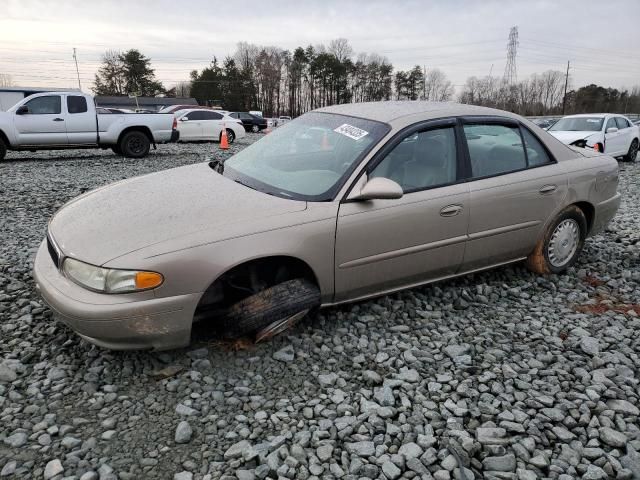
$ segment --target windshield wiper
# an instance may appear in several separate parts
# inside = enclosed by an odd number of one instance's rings
[[[209,161],[209,165],[213,170],[222,175],[224,171],[224,163],[220,160],[217,159],[210,162]]]

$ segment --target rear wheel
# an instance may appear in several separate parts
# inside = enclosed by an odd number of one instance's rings
[[[224,336],[231,338],[253,335],[257,341],[269,339],[287,329],[304,317],[308,312],[320,305],[320,291],[316,285],[306,279],[294,279],[282,282],[243,299],[232,305],[223,312],[219,318]]]
[[[7,152],[7,148],[2,138],[0,138],[0,161],[4,160],[5,157]]]
[[[638,154],[639,146],[638,139],[634,139],[631,143],[627,155],[624,156],[624,160],[630,162],[635,162]]]
[[[254,133],[258,133],[259,131],[260,130],[258,125],[254,125],[251,127],[251,131]]]
[[[231,144],[234,142],[235,138],[235,133],[230,129],[226,129],[227,135],[227,139],[229,144]],[[221,133],[219,141],[220,140],[221,142],[222,135]]]
[[[548,227],[544,235],[539,241],[535,249],[528,257],[526,263],[529,269],[539,274],[562,273],[575,263],[583,247],[587,231],[587,222],[584,214],[578,206],[572,205],[561,212]]]
[[[143,132],[137,131],[131,131],[124,135],[118,145],[119,148],[124,156],[130,158],[142,158],[149,154],[150,146],[150,142],[147,136]]]

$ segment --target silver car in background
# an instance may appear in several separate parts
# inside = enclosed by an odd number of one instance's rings
[[[617,161],[610,157],[566,146],[524,118],[499,110],[449,103],[411,102],[382,102],[334,106],[310,112],[286,124],[225,161],[195,164],[126,180],[83,194],[56,212],[36,257],[34,271],[38,289],[56,316],[90,342],[113,349],[180,347],[189,343],[194,322],[227,336],[251,336],[259,341],[277,334],[314,309],[371,297],[522,260],[539,274],[561,273],[575,263],[586,237],[602,230],[615,214],[620,202]]]

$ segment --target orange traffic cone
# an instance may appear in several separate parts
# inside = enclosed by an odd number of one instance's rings
[[[226,129],[226,125],[223,124],[223,129],[221,134],[220,143],[220,149],[225,150],[229,149],[229,145],[228,140]]]

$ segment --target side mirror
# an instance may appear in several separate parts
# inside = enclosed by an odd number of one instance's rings
[[[16,114],[18,115],[22,115],[30,113],[29,112],[29,108],[25,105],[23,105],[16,110]]]
[[[614,127],[609,127],[606,131],[606,133],[614,133],[618,132],[618,128]]]
[[[181,117],[180,120],[182,122],[188,121],[189,120],[188,117]]]
[[[365,200],[388,199],[400,199],[403,195],[403,191],[401,186],[394,181],[387,178],[379,177],[370,179],[366,182],[359,192],[353,192],[349,197],[350,200]]]

